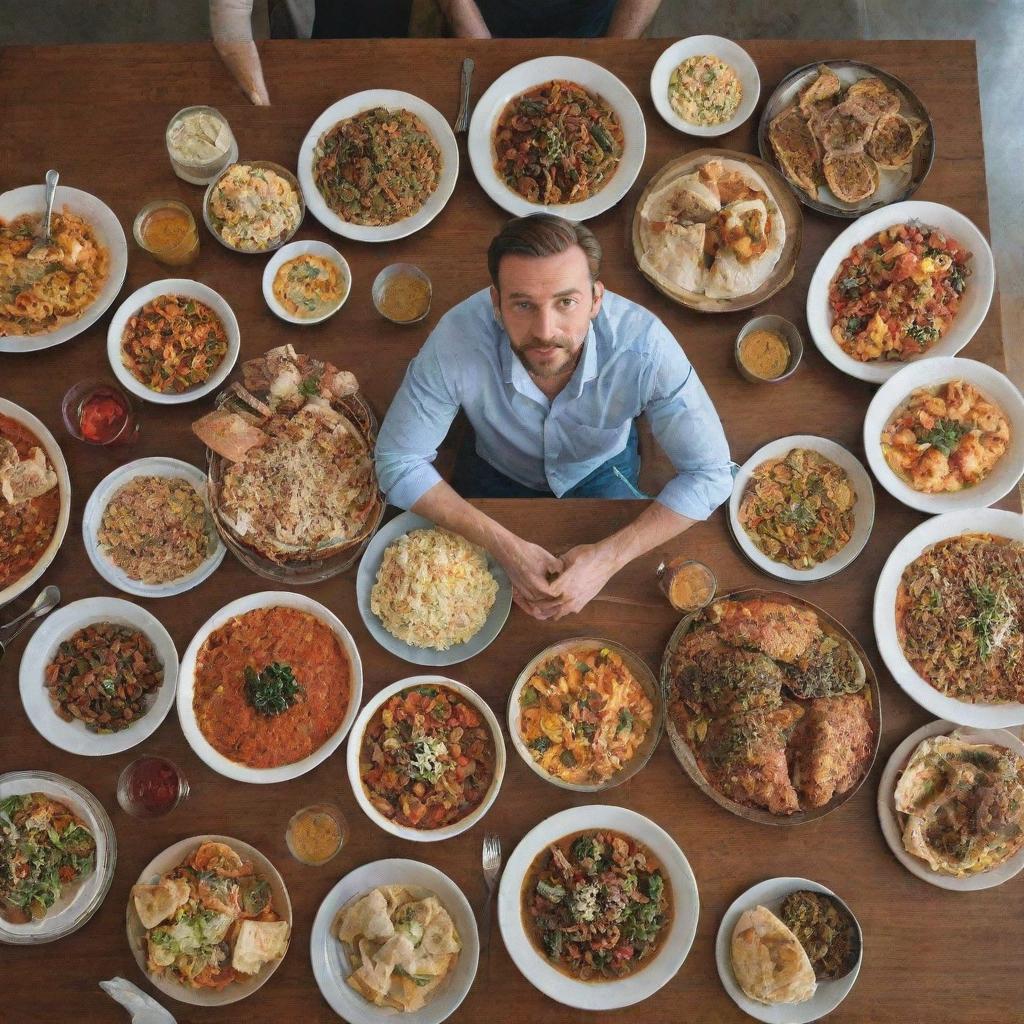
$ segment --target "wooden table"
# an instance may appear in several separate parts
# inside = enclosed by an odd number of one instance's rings
[[[597,60],[622,78],[642,103],[649,133],[646,164],[629,197],[591,224],[606,247],[606,285],[652,308],[675,331],[717,404],[738,462],[772,437],[799,432],[825,433],[861,453],[861,423],[873,388],[834,371],[810,345],[798,375],[779,389],[747,385],[732,366],[732,339],[746,315],[698,316],[673,305],[642,280],[629,254],[629,225],[638,192],[661,165],[697,145],[664,125],[651,104],[647,78],[664,42],[338,42],[273,42],[261,46],[273,107],[249,107],[207,46],[127,46],[2,49],[0,188],[41,181],[46,167],[59,166],[63,182],[103,197],[128,230],[136,211],[152,197],[181,197],[199,217],[202,191],[173,177],[162,142],[165,125],[175,110],[193,103],[213,103],[228,117],[245,156],[294,165],[300,141],[319,112],[340,96],[369,87],[408,89],[454,117],[460,58],[469,53],[477,60],[474,97],[512,64],[540,54],[571,53]],[[605,798],[645,813],[674,834],[700,883],[701,915],[694,947],[676,979],[641,1007],[604,1018],[648,1022],[741,1020],[717,978],[712,946],[722,912],[747,886],[776,875],[808,876],[838,890],[860,917],[866,940],[862,975],[833,1020],[1023,1021],[1020,974],[1024,888],[1019,879],[998,889],[960,896],[929,886],[902,869],[883,844],[874,806],[879,769],[900,740],[929,719],[884,673],[873,643],[870,611],[874,582],[890,549],[921,518],[877,489],[878,519],[864,555],[837,579],[798,590],[843,621],[866,646],[882,678],[884,733],[875,770],[855,798],[828,818],[797,828],[759,827],[720,810],[689,782],[664,741],[643,773]],[[124,939],[124,911],[131,885],[151,856],[184,836],[223,832],[257,845],[283,872],[296,912],[292,949],[259,996],[213,1013],[172,1005],[179,1022],[332,1021],[311,974],[307,940],[316,908],[342,873],[381,856],[419,857],[452,875],[475,904],[481,896],[480,826],[454,841],[428,846],[393,840],[368,822],[354,803],[340,754],[297,781],[265,788],[233,783],[211,772],[191,753],[172,714],[143,749],[169,756],[184,767],[194,790],[186,804],[161,821],[142,824],[123,815],[113,798],[116,775],[137,751],[95,761],[53,750],[29,725],[15,694],[22,638],[0,668],[7,708],[0,724],[0,770],[49,769],[77,779],[101,797],[118,831],[119,855],[112,891],[89,925],[56,946],[2,948],[0,1021],[123,1020],[95,983],[118,973],[145,985]],[[483,251],[505,216],[478,187],[466,163],[448,209],[426,230],[391,246],[360,245],[331,237],[309,216],[300,234],[333,241],[353,265],[354,291],[342,313],[320,327],[283,326],[265,307],[259,286],[264,260],[230,253],[203,231],[201,257],[190,273],[225,294],[239,316],[244,359],[286,341],[356,371],[377,411],[384,411],[411,357],[443,311],[487,283]],[[987,229],[987,207],[974,48],[970,42],[756,42],[747,46],[760,67],[765,97],[789,69],[820,58],[847,56],[879,64],[910,83],[933,114],[937,139],[936,164],[917,197],[951,204]],[[656,667],[676,619],[655,588],[654,567],[667,554],[685,550],[711,563],[725,588],[774,584],[740,559],[720,512],[677,542],[630,565],[579,617],[539,624],[515,609],[504,632],[486,653],[452,670],[454,676],[477,687],[501,717],[510,683],[529,657],[548,642],[571,635],[601,634],[622,639]],[[105,338],[110,314],[67,345],[24,357],[0,356],[0,392],[40,416],[63,443],[74,483],[72,528],[44,581],[60,584],[65,601],[114,592],[90,569],[77,525],[92,488],[122,459],[162,453],[203,465],[203,449],[188,428],[199,407],[144,407],[141,440],[131,453],[94,451],[69,439],[59,421],[59,399],[70,382],[106,369]],[[482,502],[480,506],[508,527],[556,552],[604,536],[640,512],[639,502]],[[507,959],[495,924],[492,959],[453,1021],[583,1020],[585,1016],[540,996]],[[555,811],[586,802],[540,782],[511,751],[504,787],[485,824],[500,832],[506,856],[530,827]],[[339,802],[352,823],[352,841],[337,860],[321,870],[302,867],[285,850],[284,827],[294,809],[322,798]],[[380,268],[396,259],[417,262],[434,278],[434,309],[425,325],[409,330],[385,324],[373,312],[368,286]],[[211,580],[183,597],[144,603],[166,624],[181,651],[204,619],[229,600],[267,587],[229,556]],[[351,572],[307,591],[336,611],[353,632],[364,660],[366,695],[416,670],[381,650],[361,626]],[[819,256],[845,223],[808,213],[796,280],[764,307],[802,323],[806,285]],[[966,355],[1001,366],[996,301]],[[131,243],[128,278],[123,294],[167,274]],[[719,144],[755,152],[755,118]]]

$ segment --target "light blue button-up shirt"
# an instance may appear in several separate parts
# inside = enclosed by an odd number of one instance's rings
[[[542,393],[512,349],[507,335],[494,316],[489,294],[485,288],[450,310],[440,321],[410,365],[381,427],[375,452],[378,481],[392,504],[407,510],[441,479],[433,464],[440,446],[461,406],[475,431],[477,453],[507,476],[531,488],[562,495],[625,447],[633,420],[643,414],[678,473],[657,496],[658,502],[695,521],[706,519],[730,494],[732,483],[729,452],[721,422],[699,378],[671,333],[651,312],[621,296],[606,292],[599,315],[591,322],[581,358],[567,386],[551,401]]]

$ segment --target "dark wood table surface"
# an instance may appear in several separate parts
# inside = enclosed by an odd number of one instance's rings
[[[534,55],[566,53],[595,59],[621,77],[639,99],[647,120],[648,146],[644,168],[629,196],[591,224],[606,248],[606,285],[652,308],[674,330],[718,406],[737,462],[774,437],[805,431],[834,437],[862,455],[861,424],[873,388],[834,371],[810,344],[798,375],[779,388],[749,386],[732,363],[732,340],[748,314],[699,316],[670,303],[640,277],[629,252],[629,227],[637,195],[663,163],[699,146],[662,123],[649,99],[649,73],[666,42],[562,41],[479,43],[436,41],[271,42],[260,46],[273,107],[252,108],[229,79],[208,45],[170,45],[0,49],[0,106],[4,118],[0,189],[41,181],[47,167],[58,166],[64,183],[92,192],[111,205],[129,236],[134,214],[150,198],[179,197],[200,217],[202,191],[173,176],[162,140],[169,116],[185,105],[209,102],[227,115],[245,158],[272,159],[294,168],[299,144],[316,115],[339,97],[371,86],[409,90],[454,118],[461,57],[475,57],[474,99],[505,69]],[[834,580],[792,589],[838,617],[865,645],[882,679],[883,735],[875,770],[856,796],[830,817],[796,828],[758,826],[732,816],[701,795],[678,766],[665,740],[641,775],[602,798],[649,815],[677,839],[698,878],[701,909],[696,941],[679,975],[647,1003],[604,1019],[705,1022],[744,1019],[717,978],[712,946],[723,911],[748,886],[777,875],[806,876],[838,890],[859,916],[865,935],[863,969],[852,993],[830,1019],[849,1021],[1021,1021],[1024,887],[1020,879],[988,891],[954,895],[918,880],[898,864],[884,844],[874,809],[879,772],[897,743],[930,718],[898,689],[879,661],[870,626],[874,582],[893,544],[923,519],[876,487],[877,521],[863,556]],[[179,1022],[329,1021],[336,1019],[313,983],[308,946],[312,919],[322,898],[344,872],[381,857],[423,858],[452,876],[476,906],[481,896],[480,849],[484,826],[440,845],[395,841],[369,822],[354,804],[341,752],[301,779],[265,788],[228,781],[207,769],[189,750],[173,713],[140,749],[100,760],[73,756],[50,747],[31,727],[16,695],[23,636],[0,667],[0,771],[47,768],[77,780],[95,792],[111,814],[119,844],[115,881],[101,909],[85,927],[56,946],[1,948],[0,1019],[11,1023],[124,1020],[95,982],[119,974],[148,987],[133,960],[124,934],[125,905],[140,870],[158,851],[189,835],[218,831],[251,842],[275,862],[287,882],[294,907],[294,934],[286,961],[256,997],[215,1012],[171,1004]],[[446,210],[425,230],[388,246],[361,245],[331,236],[308,215],[299,236],[329,239],[351,262],[355,288],[344,309],[321,327],[285,326],[265,308],[260,283],[264,260],[227,252],[202,229],[202,252],[188,274],[219,290],[237,311],[244,359],[286,341],[356,372],[377,412],[384,412],[409,360],[443,311],[487,283],[484,249],[505,216],[475,183],[462,145],[463,166],[455,193]],[[789,69],[819,59],[848,56],[880,65],[907,82],[931,111],[937,139],[936,163],[917,197],[952,204],[987,231],[987,203],[974,45],[970,42],[757,41],[745,44],[759,65],[764,99]],[[40,416],[64,445],[73,484],[72,522],[62,549],[41,582],[58,583],[66,601],[116,593],[93,572],[82,547],[79,518],[92,488],[122,460],[167,454],[203,465],[203,451],[188,424],[210,406],[143,407],[140,443],[131,452],[95,451],[70,439],[60,424],[59,398],[72,381],[107,370],[104,342],[110,311],[92,328],[66,345],[25,356],[0,355],[0,393]],[[450,672],[478,689],[502,718],[510,684],[529,657],[554,639],[589,633],[619,638],[656,667],[676,618],[656,589],[654,569],[663,556],[683,550],[712,564],[724,588],[775,584],[739,557],[721,513],[624,570],[582,614],[556,623],[537,623],[517,610],[488,651]],[[480,502],[508,527],[556,552],[606,535],[640,512],[640,502]],[[581,1021],[586,1015],[546,999],[509,961],[494,924],[493,956],[453,1021]],[[183,767],[193,787],[189,801],[157,823],[128,819],[113,799],[116,775],[141,749],[169,756]],[[587,801],[540,782],[510,749],[504,787],[485,824],[500,833],[506,856],[528,830],[551,813]],[[216,574],[196,590],[172,599],[140,602],[162,619],[182,652],[196,629],[225,602],[269,586],[228,556]],[[315,870],[290,859],[283,838],[292,811],[318,799],[340,803],[351,823],[351,843],[329,866]],[[434,308],[425,324],[396,328],[375,316],[368,289],[378,270],[395,259],[416,262],[434,278]],[[366,696],[418,669],[387,654],[372,641],[357,614],[353,571],[306,591],[333,609],[353,632],[363,658]],[[806,286],[821,252],[846,223],[806,212],[804,242],[794,282],[762,308],[802,322]],[[965,355],[1002,366],[997,299]],[[146,282],[170,275],[129,240],[130,262],[122,297]],[[755,152],[756,118],[714,144]]]

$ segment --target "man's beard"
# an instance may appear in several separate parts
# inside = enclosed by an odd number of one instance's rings
[[[535,339],[524,346],[515,350],[517,356],[531,375],[543,379],[560,377],[575,367],[582,349],[582,343],[573,354],[574,343],[568,338],[549,341],[540,341]],[[545,365],[535,365],[529,356],[532,349],[556,348],[566,353],[568,358],[557,363],[549,363]]]

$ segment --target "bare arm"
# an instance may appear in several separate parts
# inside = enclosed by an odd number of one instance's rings
[[[210,19],[213,42],[223,62],[243,91],[254,105],[270,105],[270,100],[264,80],[259,56],[253,37],[251,21],[253,0],[210,0]]]
[[[661,0],[618,0],[607,33],[608,37],[636,39],[643,35],[660,6]]]
[[[487,39],[491,38],[491,34],[474,0],[438,0],[438,5],[453,35],[460,38],[476,38]]]

